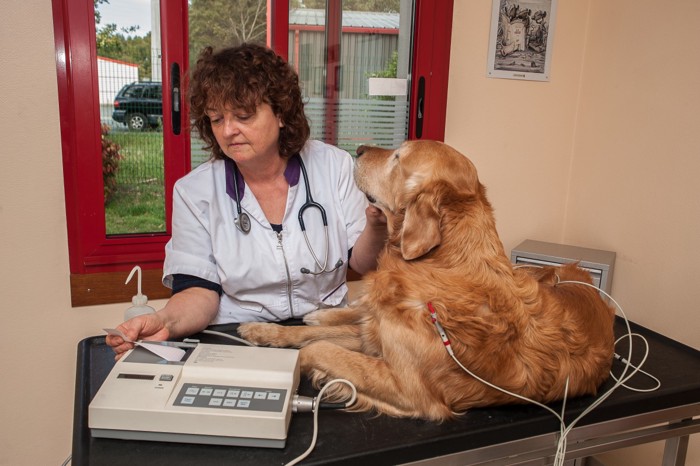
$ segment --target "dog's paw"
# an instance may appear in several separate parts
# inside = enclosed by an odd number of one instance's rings
[[[351,387],[345,383],[339,382],[336,378],[336,382],[331,386],[327,388],[324,394],[323,402],[336,403],[346,402],[352,399],[353,391]],[[319,390],[325,386],[334,379],[329,373],[317,368],[307,370],[309,371],[305,373],[310,382],[313,387]]]
[[[307,367],[302,368],[302,372],[306,375],[312,386],[317,389],[321,389],[328,381],[332,380],[328,374],[328,373],[317,368]]]
[[[306,314],[303,317],[303,321],[306,325],[315,326],[322,324],[322,320],[323,314],[327,311],[321,310],[317,310]]]
[[[252,322],[240,324],[237,330],[239,335],[244,339],[249,342],[259,346],[277,346],[278,344],[280,330],[281,326],[277,324],[269,323]]]

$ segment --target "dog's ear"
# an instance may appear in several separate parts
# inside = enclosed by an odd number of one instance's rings
[[[401,231],[401,252],[404,259],[409,260],[415,259],[426,254],[441,243],[440,220],[439,206],[440,200],[436,190],[432,191],[419,193],[415,199],[408,203],[406,209]]]

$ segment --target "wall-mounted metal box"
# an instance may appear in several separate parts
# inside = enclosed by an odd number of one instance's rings
[[[594,285],[610,295],[611,289],[616,252],[586,248],[575,246],[529,240],[524,241],[511,251],[511,263],[518,264],[539,266],[548,265],[559,265],[579,261],[579,265],[591,274]]]

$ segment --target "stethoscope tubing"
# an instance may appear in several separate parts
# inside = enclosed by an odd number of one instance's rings
[[[238,189],[238,175],[239,173],[236,162],[233,163],[234,170],[233,179],[234,187],[234,191],[236,199],[237,218],[233,221],[238,229],[245,234],[249,233],[251,228],[251,224],[250,219],[247,213],[243,212],[240,202],[240,197]]]
[[[326,212],[322,205],[314,201],[311,194],[308,175],[304,164],[300,156],[299,159],[300,166],[304,179],[306,202],[301,207],[298,214],[299,224],[304,233],[306,230],[303,218],[303,212],[309,208],[317,208],[321,214],[323,224],[327,229],[327,221]]]
[[[343,263],[342,259],[338,261],[333,269],[327,271],[328,259],[330,245],[328,233],[328,225],[326,212],[323,206],[319,203],[314,201],[311,193],[309,179],[302,157],[298,156],[301,171],[304,179],[305,193],[306,197],[305,202],[299,209],[298,218],[301,230],[308,248],[316,264],[320,270],[319,272],[313,272],[305,268],[302,269],[302,273],[317,275],[334,271],[340,267]],[[315,208],[320,212],[324,229],[325,241],[326,245],[324,262],[322,266],[309,241],[303,217],[305,211],[310,208]],[[251,229],[251,223],[250,218],[247,213],[242,211],[240,200],[240,195],[238,189],[238,176],[239,172],[237,166],[234,161],[233,165],[234,169],[233,177],[237,217],[234,222],[238,230],[247,235]]]

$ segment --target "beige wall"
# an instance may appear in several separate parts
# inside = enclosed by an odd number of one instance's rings
[[[1,162],[0,183],[0,307],[1,316],[0,389],[0,464],[9,466],[60,465],[71,452],[72,419],[77,343],[85,337],[100,334],[101,328],[118,324],[127,304],[73,309],[70,304],[68,258],[57,93],[56,71],[51,0],[8,0],[3,3],[3,12],[0,18],[0,109]]]
[[[560,242],[618,252],[612,292],[630,319],[700,349],[700,290],[694,269],[700,257],[700,146],[700,62],[692,50],[699,46],[695,23],[700,14],[700,1],[678,0],[663,6],[647,0],[559,0],[550,82],[544,83],[485,78],[491,1],[457,1],[455,6],[448,100],[446,140],[469,156],[477,166],[495,209],[498,228],[507,252],[526,238]],[[601,458],[609,465],[660,465],[662,443],[607,454]],[[700,435],[692,438],[687,465],[700,465]]]
[[[664,5],[646,0],[605,1],[591,1],[590,20],[583,60],[584,64],[575,136],[565,234],[566,241],[594,244],[617,252],[613,293],[626,311],[630,319],[696,348],[700,348],[700,288],[696,269],[700,254],[700,109],[700,62],[687,51],[700,46],[695,19],[700,17],[700,3],[696,0],[677,0]],[[630,465],[659,464],[663,444],[659,443],[601,457],[608,464]],[[686,465],[700,466],[700,435],[694,435]]]
[[[499,228],[507,251],[525,238],[567,242],[619,252],[613,292],[631,318],[697,348],[700,344],[699,322],[693,311],[700,297],[690,266],[699,258],[700,198],[693,175],[700,174],[697,112],[700,94],[692,85],[700,81],[695,24],[699,12],[697,0],[678,0],[667,6],[641,0],[559,0],[551,82],[537,83],[485,78],[491,0],[456,0],[446,140],[473,158],[495,206]],[[119,322],[126,304],[74,309],[70,307],[68,268],[54,49],[50,0],[7,0],[0,21],[0,109],[0,134],[2,138],[0,181],[0,294],[2,325],[0,465],[59,465],[70,452],[76,345],[82,339]],[[604,457],[608,464],[633,465],[658,464],[658,444]],[[700,464],[696,438],[692,442],[688,465]]]

